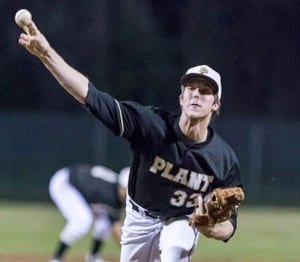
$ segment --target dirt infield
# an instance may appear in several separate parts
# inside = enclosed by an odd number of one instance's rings
[[[42,256],[31,256],[13,255],[0,255],[0,262],[48,262],[49,258]],[[252,262],[254,261],[247,260],[239,261],[232,259],[228,258],[224,259],[210,259],[204,258],[206,259],[192,259],[193,262]],[[66,262],[83,262],[83,258],[81,257],[77,257],[79,258],[69,258],[64,261]],[[107,261],[112,262],[119,262],[119,258],[105,258]]]
[[[0,255],[0,262],[48,262],[49,260],[50,259],[44,256],[33,256],[11,255]],[[67,258],[63,261],[68,262],[84,262],[83,257],[79,257],[77,258],[71,257],[73,258]],[[109,262],[117,262],[120,260],[117,258],[107,258]]]

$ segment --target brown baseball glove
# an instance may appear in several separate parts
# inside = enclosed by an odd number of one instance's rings
[[[203,199],[202,196],[199,196],[195,210],[190,219],[190,225],[196,228],[203,226],[211,226],[217,223],[219,223],[229,219],[232,215],[235,210],[244,199],[244,193],[241,187],[231,187],[229,188],[216,188]]]

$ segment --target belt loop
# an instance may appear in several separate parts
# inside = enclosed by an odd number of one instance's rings
[[[132,206],[132,209],[136,211],[136,212],[140,212],[139,207],[136,205],[134,203],[130,198],[129,201]]]
[[[145,215],[150,217],[154,219],[157,219],[159,217],[146,210],[144,211],[145,213]]]

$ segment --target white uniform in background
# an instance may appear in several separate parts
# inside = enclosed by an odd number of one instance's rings
[[[66,220],[66,224],[60,234],[60,241],[70,247],[77,241],[88,233],[91,228],[93,238],[103,242],[107,240],[110,236],[111,230],[111,225],[115,222],[120,220],[121,214],[121,210],[125,203],[120,200],[118,193],[118,185],[127,188],[127,184],[129,172],[129,168],[124,168],[119,174],[103,166],[78,165],[71,167],[66,167],[59,170],[52,177],[49,184],[49,192],[53,201]],[[94,259],[85,259],[88,261],[98,262],[102,261],[99,255]],[[65,254],[63,253],[60,259],[55,258],[51,261],[60,261]]]

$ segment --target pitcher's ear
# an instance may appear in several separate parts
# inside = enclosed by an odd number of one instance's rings
[[[179,99],[179,103],[181,107],[182,106],[183,94],[181,93],[178,98]]]
[[[212,106],[213,111],[218,111],[221,105],[221,104],[220,100],[216,100]]]

